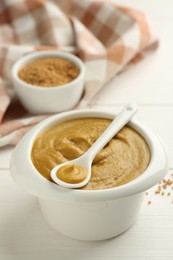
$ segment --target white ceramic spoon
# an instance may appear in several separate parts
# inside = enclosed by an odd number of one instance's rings
[[[123,128],[132,117],[137,111],[138,109],[138,105],[136,104],[132,104],[122,109],[122,110],[115,118],[105,131],[103,133],[86,152],[81,156],[76,159],[60,164],[54,167],[51,171],[51,178],[58,184],[66,188],[79,188],[84,186],[89,182],[91,175],[91,168],[92,162],[98,152],[100,152],[103,147],[119,132],[121,128]],[[85,180],[79,183],[68,183],[61,180],[57,177],[57,172],[59,168],[65,165],[71,165],[73,164],[78,165],[84,167],[82,168],[86,169],[87,174]]]

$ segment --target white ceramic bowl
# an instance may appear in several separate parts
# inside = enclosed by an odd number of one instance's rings
[[[49,126],[53,124],[75,118],[96,117],[113,119],[116,114],[107,112],[91,110],[81,110],[79,111],[72,111],[53,116],[43,121],[30,130],[16,147],[12,157],[10,171],[13,178],[17,185],[21,186],[25,191],[37,197],[44,216],[48,223],[59,232],[71,237],[82,240],[101,240],[110,238],[118,235],[127,230],[134,222],[138,215],[145,191],[160,181],[165,175],[168,169],[167,156],[163,145],[159,137],[146,126],[136,120],[132,120],[128,125],[137,130],[146,140],[150,148],[151,154],[151,160],[149,165],[145,172],[138,178],[122,186],[104,190],[70,190],[61,187],[49,181],[39,174],[33,165],[30,156],[33,142],[38,134]]]
[[[85,66],[83,62],[78,58],[75,55],[63,52],[55,51],[42,51],[29,54],[21,58],[13,65],[12,70],[12,78],[14,87],[19,98],[21,102],[26,109],[33,114],[51,113],[60,112],[72,109],[78,102],[82,94],[84,88],[85,74]],[[80,70],[80,72],[76,79],[68,83],[61,86],[48,87],[44,87],[36,86],[29,84],[22,80],[18,77],[18,73],[21,68],[32,61],[43,58],[47,58],[50,57],[58,57],[66,59],[70,61],[76,65]]]

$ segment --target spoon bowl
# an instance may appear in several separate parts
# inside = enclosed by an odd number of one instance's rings
[[[123,108],[120,112],[106,129],[102,134],[86,152],[81,156],[75,159],[58,165],[54,167],[51,171],[51,177],[54,181],[56,183],[66,188],[80,188],[86,185],[89,181],[91,177],[91,168],[92,162],[97,153],[100,152],[103,147],[119,132],[121,128],[123,128],[132,117],[138,110],[138,105],[136,104],[132,104]],[[57,176],[57,172],[60,168],[64,166],[68,166],[69,165],[73,165],[80,166],[86,170],[86,178],[82,181],[79,183],[72,183],[66,182],[61,179]]]
[[[80,188],[86,185],[89,181],[91,177],[91,167],[92,161],[87,160],[85,154],[76,159],[63,163],[54,167],[51,172],[51,177],[54,181],[55,182],[60,185],[66,188]],[[83,182],[73,184],[71,183],[65,182],[60,179],[57,175],[57,171],[62,167],[68,165],[76,165],[80,166],[85,169],[87,173],[86,177]]]

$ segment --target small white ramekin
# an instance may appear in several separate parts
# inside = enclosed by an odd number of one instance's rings
[[[82,94],[84,89],[85,73],[85,66],[83,62],[78,58],[74,55],[69,53],[56,51],[39,51],[41,52],[36,52],[22,57],[13,65],[12,70],[12,79],[14,87],[19,98],[24,107],[31,113],[34,114],[53,113],[60,112],[72,109],[78,102]],[[60,86],[48,87],[35,86],[27,83],[19,78],[18,73],[20,69],[30,62],[35,60],[49,57],[57,57],[67,59],[73,63],[79,68],[80,72],[76,79],[66,84]]]
[[[151,155],[151,160],[149,165],[145,172],[138,178],[124,185],[110,189],[100,190],[70,190],[59,186],[45,179],[42,175],[38,173],[31,160],[31,151],[33,143],[38,134],[45,129],[53,124],[71,119],[77,118],[96,117],[113,119],[116,114],[102,111],[88,110],[81,110],[79,111],[71,111],[62,113],[51,117],[43,121],[30,130],[24,137],[16,147],[12,157],[10,169],[11,175],[15,182],[27,192],[37,197],[43,214],[48,223],[59,232],[68,236],[81,240],[101,240],[110,238],[118,235],[127,230],[135,221],[138,215],[143,199],[146,190],[158,183],[165,175],[168,169],[167,157],[164,146],[158,136],[146,126],[137,120],[132,120],[127,124],[138,131],[145,139],[150,147]]]

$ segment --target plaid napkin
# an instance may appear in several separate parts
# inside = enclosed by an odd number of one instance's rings
[[[85,62],[87,73],[86,77],[85,92],[77,107],[78,108],[83,108],[89,105],[100,89],[117,74],[130,64],[133,64],[145,57],[149,50],[154,50],[157,46],[157,41],[153,36],[150,28],[144,14],[136,10],[116,5],[114,1],[68,0],[1,0],[0,3],[0,147],[10,144],[15,145],[28,130],[35,124],[49,116],[43,115],[32,116],[27,113],[16,98],[11,81],[11,68],[14,62],[22,56],[32,52],[48,49],[61,50],[74,53],[78,56]]]

